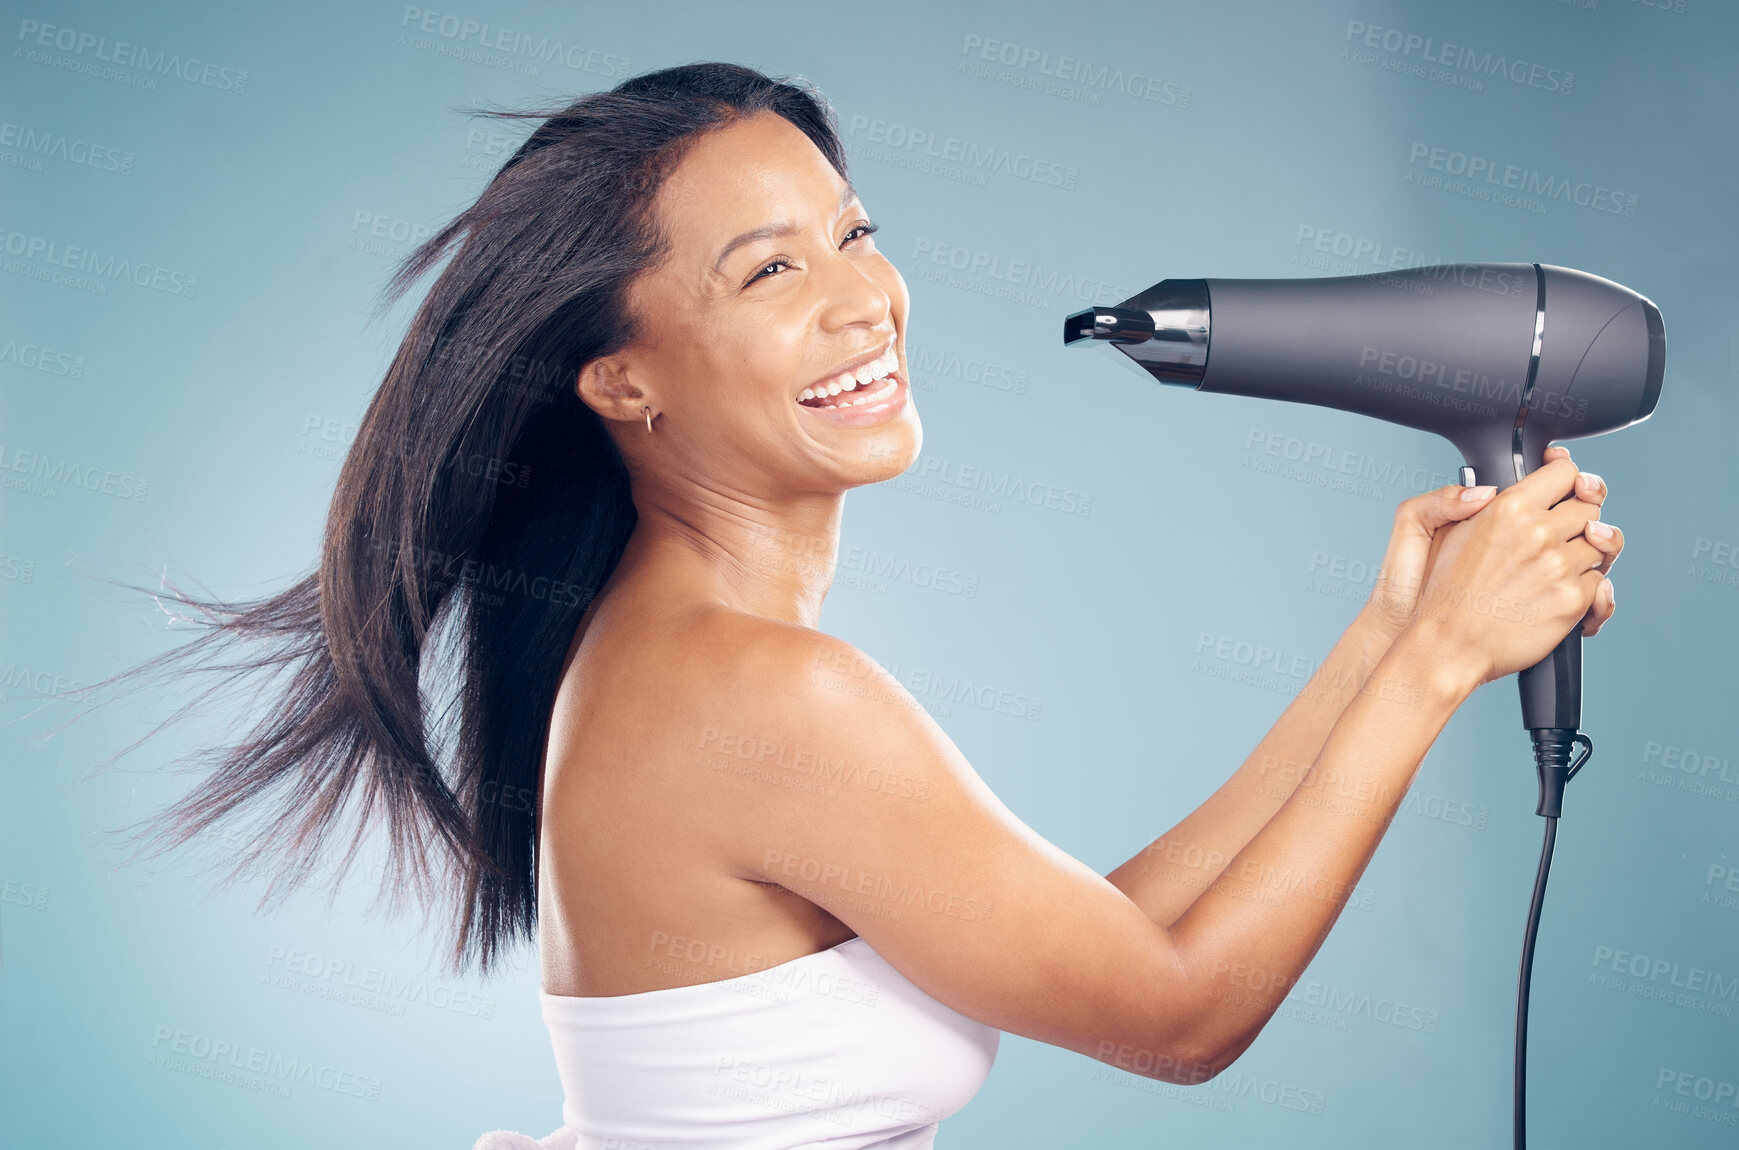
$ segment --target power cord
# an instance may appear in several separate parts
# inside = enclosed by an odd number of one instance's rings
[[[1540,786],[1540,797],[1536,813],[1546,818],[1543,844],[1525,931],[1518,984],[1514,1077],[1514,1150],[1526,1150],[1526,1074],[1529,995],[1534,952],[1543,901],[1555,845],[1556,832],[1565,787],[1593,754],[1592,739],[1572,728],[1539,728],[1531,731]],[[1570,747],[1580,744],[1584,750],[1574,761],[1570,761]]]

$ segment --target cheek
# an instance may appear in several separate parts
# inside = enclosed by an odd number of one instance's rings
[[[788,401],[802,381],[824,369],[825,364],[810,342],[799,337],[800,329],[768,317],[753,326],[751,339],[732,341],[736,345],[726,353],[709,357],[709,365],[695,382],[705,404],[724,413],[726,417],[762,410],[781,399]]]

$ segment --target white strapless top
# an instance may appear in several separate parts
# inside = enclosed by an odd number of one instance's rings
[[[564,1092],[562,1135],[572,1136],[577,1150],[695,1147],[778,1150],[825,1146],[830,1150],[929,1150],[941,1119],[961,1109],[986,1081],[998,1048],[1001,1031],[965,1017],[914,986],[858,936],[836,946],[736,978],[619,996],[577,997],[539,994]]]

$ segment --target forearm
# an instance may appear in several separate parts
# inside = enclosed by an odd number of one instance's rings
[[[1171,927],[1169,937],[1189,986],[1202,1047],[1233,1058],[1251,1043],[1319,948],[1393,818],[1426,753],[1448,719],[1476,686],[1430,637],[1409,633],[1392,646],[1333,726],[1314,762],[1304,770],[1290,796]]]
[[[1160,926],[1171,926],[1291,797],[1307,766],[1315,760],[1336,721],[1365,684],[1391,644],[1392,636],[1362,613],[1342,635],[1323,662],[1236,772],[1210,797],[1166,833],[1106,876]]]

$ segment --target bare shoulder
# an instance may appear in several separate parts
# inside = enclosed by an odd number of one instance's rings
[[[876,807],[859,810],[859,800],[870,795],[936,802],[933,809],[967,796],[1017,823],[926,710],[880,663],[846,640],[816,630],[748,616],[719,613],[698,624],[704,657],[714,677],[696,699],[704,701],[696,745],[722,773],[762,784],[745,791],[744,798],[765,809],[768,786],[781,791],[781,801],[824,823],[830,817],[873,820]]]
[[[1030,828],[995,795],[940,726],[895,677],[851,643],[806,628],[738,618],[709,620],[698,639],[722,679],[685,705],[691,761],[720,839],[713,848],[743,878],[780,885],[843,920],[899,972],[937,1000],[983,1023],[1110,1061],[1117,1049],[1157,1050],[1169,1066],[1198,1058],[1192,996],[1183,984],[1169,937],[1114,885]]]

